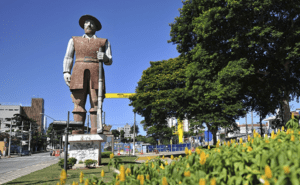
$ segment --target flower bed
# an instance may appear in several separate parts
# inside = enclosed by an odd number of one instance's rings
[[[282,131],[276,134],[272,133],[270,138],[267,137],[261,138],[259,134],[255,133],[253,138],[248,137],[248,141],[244,143],[242,140],[236,142],[233,140],[220,146],[220,142],[217,143],[216,148],[212,149],[199,149],[198,147],[194,153],[186,149],[186,156],[175,158],[171,156],[172,161],[168,162],[163,158],[150,159],[140,166],[132,165],[125,169],[123,165],[119,166],[120,174],[115,174],[115,179],[108,184],[132,184],[155,185],[161,184],[165,185],[178,184],[198,184],[202,185],[209,184],[218,184],[222,185],[233,184],[276,184],[280,185],[285,184],[299,184],[300,176],[299,158],[300,156],[300,131],[288,129],[286,132]],[[113,166],[119,167],[118,164],[112,162]],[[112,161],[114,160],[112,155]]]

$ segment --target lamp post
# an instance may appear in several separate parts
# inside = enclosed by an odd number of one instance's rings
[[[53,120],[56,121],[55,119],[49,116],[44,113],[39,113],[41,114],[47,117],[48,117]]]

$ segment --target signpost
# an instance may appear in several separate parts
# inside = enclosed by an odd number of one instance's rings
[[[69,127],[78,127],[82,126],[83,122],[81,122],[69,121],[69,116],[70,112],[68,110],[68,120],[66,121],[53,121],[53,128],[59,128],[64,127],[65,129],[65,141],[64,158],[64,168],[67,173],[67,164],[68,142],[68,135]]]

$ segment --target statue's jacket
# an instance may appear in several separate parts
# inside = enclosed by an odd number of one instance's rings
[[[108,39],[98,38],[91,38],[91,39],[74,36],[73,37],[74,45],[76,56],[75,64],[72,72],[70,84],[70,90],[81,89],[85,88],[84,87],[84,77],[85,70],[89,70],[90,74],[90,88],[93,89],[98,89],[99,71],[99,61],[97,58],[97,51],[99,51],[100,46],[104,52],[105,50],[105,44],[107,40]],[[103,80],[103,91],[105,95],[105,81],[104,68],[102,72],[103,76],[102,78]]]

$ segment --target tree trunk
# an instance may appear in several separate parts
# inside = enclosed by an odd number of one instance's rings
[[[289,99],[289,94],[285,92],[284,91],[285,95],[284,93],[285,99],[284,97],[282,108],[283,106],[283,122],[284,126],[289,120],[290,118],[290,114]]]
[[[216,132],[217,134],[218,128],[213,129],[212,126],[214,124],[209,125],[211,124],[206,124],[208,128],[208,132],[209,130],[213,135],[213,145],[216,145],[217,141]]]

